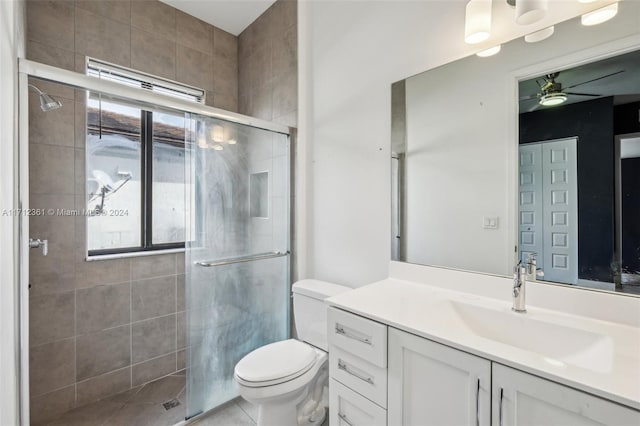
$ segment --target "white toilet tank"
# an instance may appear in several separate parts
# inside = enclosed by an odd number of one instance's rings
[[[328,351],[327,332],[327,306],[323,300],[350,290],[351,288],[318,280],[306,279],[294,283],[292,288],[293,296],[294,318],[296,331],[299,339],[325,351]]]

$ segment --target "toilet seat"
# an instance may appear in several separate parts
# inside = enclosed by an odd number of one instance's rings
[[[262,387],[275,385],[296,379],[310,370],[315,364],[317,357],[317,351],[310,345],[294,339],[289,339],[261,347],[248,354],[237,363],[234,374],[239,383],[248,387]]]

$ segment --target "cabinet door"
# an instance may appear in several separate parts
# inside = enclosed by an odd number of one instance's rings
[[[388,417],[390,425],[451,426],[474,425],[489,426],[490,420],[491,362],[472,355],[389,327],[388,356]]]
[[[632,425],[640,425],[640,412],[571,388],[507,367],[494,363],[492,376],[493,384],[492,422],[494,426],[525,426],[529,425],[560,426],[570,426],[613,425],[617,426]]]

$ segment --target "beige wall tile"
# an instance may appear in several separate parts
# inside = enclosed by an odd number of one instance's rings
[[[273,116],[278,117],[289,113],[296,110],[298,101],[297,94],[297,74],[293,74],[288,76],[284,76],[275,80],[273,88]]]
[[[58,146],[37,144],[30,144],[29,151],[30,166],[29,171],[29,189],[31,193],[38,194],[67,194],[72,195],[74,190],[73,177],[73,164],[74,154],[72,148]]]
[[[177,352],[177,371],[180,371],[186,368],[187,360],[187,349],[182,349]]]
[[[221,61],[215,61],[213,68],[213,87],[215,92],[229,94],[237,98],[238,88],[238,70],[237,65],[238,64],[220,60]]]
[[[238,111],[238,99],[236,95],[232,94],[220,93],[221,94],[215,93],[213,96],[213,106],[224,109],[230,111]]]
[[[116,20],[126,24],[130,24],[131,18],[131,2],[128,0],[117,0],[113,1],[105,0],[76,0],[75,3],[76,7],[84,9],[96,14]]]
[[[176,353],[171,353],[171,354],[157,358],[138,364],[133,365],[132,370],[132,386],[135,386],[149,382],[160,377],[163,377],[176,371]]]
[[[31,397],[30,402],[30,424],[35,426],[44,424],[56,418],[73,407],[75,403],[75,385],[71,385],[37,397]]]
[[[238,38],[232,34],[231,34],[214,26],[213,35],[213,43],[214,49],[213,54],[216,59],[225,59],[237,63],[238,57]]]
[[[129,325],[119,327],[79,336],[76,339],[76,379],[79,381],[128,366],[131,362],[130,351],[130,334],[131,330]]]
[[[94,14],[81,8],[76,8],[76,32],[75,37],[76,41],[75,46],[76,53],[118,64],[124,66],[129,67],[131,63],[130,57],[131,45],[131,36],[130,26],[106,17]]]
[[[291,27],[297,25],[297,0],[277,0],[271,8],[272,10],[272,25],[274,33],[278,33],[283,30]]]
[[[74,339],[70,338],[30,348],[29,358],[30,358],[29,370],[30,380],[30,394],[34,396],[41,395],[74,383],[75,379],[74,372]]]
[[[211,55],[213,44],[213,31],[214,27],[196,18],[181,11],[176,11],[176,38],[177,44],[191,48],[202,52]]]
[[[170,40],[175,41],[176,35],[176,9],[158,1],[150,1],[136,0],[131,3],[131,27],[142,29]]]
[[[132,321],[138,321],[169,314],[176,312],[176,275],[159,277],[132,282],[131,286],[132,302]]]
[[[131,33],[131,68],[141,71],[174,80],[176,79],[176,53],[175,42],[169,39],[138,29],[132,28]]]
[[[122,283],[124,284],[104,285],[83,289],[77,290],[76,311],[77,333],[82,334],[97,331],[130,323],[131,319],[130,316],[131,307],[130,297],[130,283]]]
[[[27,58],[34,61],[61,68],[73,71],[75,68],[75,56],[74,51],[55,47],[43,43],[32,41],[27,41]]]
[[[75,118],[74,116],[75,124],[74,128],[75,134],[74,133],[75,144],[76,148],[82,149],[86,149],[86,139],[87,135],[86,118],[86,102],[83,100],[79,101],[76,101],[75,112]]]
[[[137,280],[161,276],[172,275],[176,274],[176,254],[163,254],[165,255],[146,256],[134,258],[131,261],[131,274],[132,280]]]
[[[29,322],[29,334],[30,346],[34,346],[75,336],[74,310],[75,306],[75,295],[73,291],[67,292],[41,296],[30,297]]]
[[[177,312],[184,311],[186,307],[185,302],[186,302],[185,298],[186,294],[185,279],[185,274],[177,275]]]
[[[178,312],[177,315],[177,348],[182,349],[186,347],[186,312]]]
[[[139,322],[132,324],[132,340],[133,362],[138,363],[172,352],[176,350],[176,315],[170,315],[167,316]]]
[[[273,53],[272,72],[275,79],[293,74],[297,74],[297,27],[293,26],[288,29],[283,33],[276,36],[273,41]]]
[[[29,142],[32,144],[42,144],[64,146],[70,147],[74,145],[74,132],[75,102],[71,99],[56,97],[62,103],[62,107],[54,110],[46,111],[41,111],[40,104],[39,95],[33,91],[30,91],[29,100]]]
[[[130,279],[130,259],[111,259],[113,260],[86,261],[82,260],[76,264],[76,278],[75,283],[77,288],[91,287],[96,285],[128,282]]]
[[[204,89],[213,89],[213,75],[212,70],[214,65],[213,60],[213,56],[184,46],[178,45],[177,49],[176,72],[176,78],[178,81]]]
[[[253,95],[258,90],[266,86],[272,82],[272,51],[269,47],[269,49],[258,50],[249,57],[247,67],[249,65],[248,78],[249,89]]]
[[[63,1],[59,0],[53,1],[27,1],[27,18],[29,25],[27,25],[27,40],[40,42],[44,44],[69,50],[74,50],[74,5],[73,1]]]
[[[131,368],[129,367],[115,371],[80,382],[76,384],[77,400],[79,406],[128,390],[131,386]]]

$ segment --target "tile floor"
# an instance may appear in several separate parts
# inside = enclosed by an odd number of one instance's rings
[[[171,375],[155,381],[103,400],[70,411],[54,421],[47,426],[171,426],[184,420],[185,414],[185,375]],[[252,426],[256,424],[257,413],[255,407],[243,400],[239,399],[231,402],[217,411],[190,424],[201,426]],[[166,411],[162,404],[176,398],[181,404]]]

